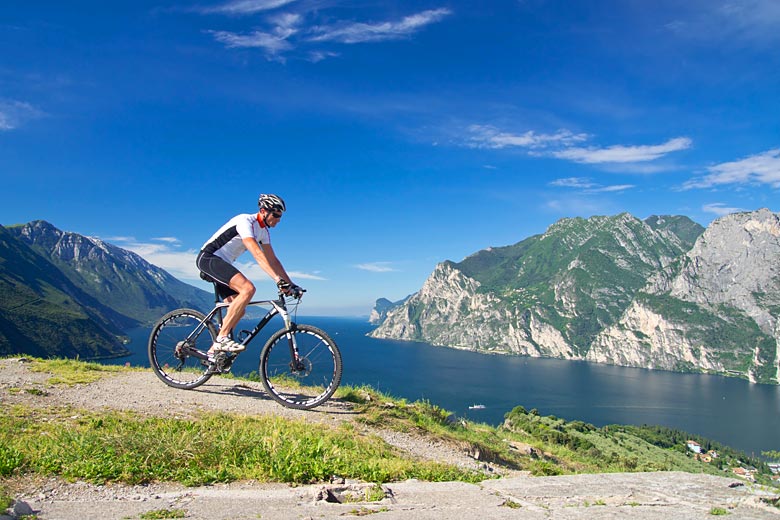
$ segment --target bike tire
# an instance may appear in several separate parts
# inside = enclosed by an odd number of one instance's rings
[[[273,334],[266,343],[261,352],[259,371],[262,384],[271,398],[286,407],[297,409],[311,409],[324,403],[330,398],[339,386],[342,375],[342,359],[341,354],[334,340],[320,329],[309,325],[297,325],[291,330],[280,330]],[[300,358],[300,365],[297,370],[292,368],[292,360],[289,342],[292,338],[297,345]]]
[[[217,335],[216,326],[209,320],[199,330],[195,330],[206,317],[203,313],[190,309],[177,309],[166,314],[155,324],[150,335],[148,346],[149,361],[154,372],[166,385],[181,389],[193,389],[205,383],[213,374],[209,372],[207,363],[201,358],[195,356],[191,353],[196,350],[205,355]],[[190,343],[183,343],[191,334]]]

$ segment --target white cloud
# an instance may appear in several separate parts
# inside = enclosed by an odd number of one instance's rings
[[[773,32],[776,39],[780,30],[780,4],[775,0],[744,0],[736,1],[730,0],[721,4],[719,11],[722,19],[730,21],[735,28],[741,33],[756,32]]]
[[[709,213],[713,213],[719,216],[722,216],[738,212],[745,211],[744,209],[733,207],[728,207],[722,203],[713,203],[702,206],[702,210]]]
[[[273,25],[269,33],[257,30],[247,34],[240,34],[228,31],[209,31],[217,41],[221,42],[228,48],[259,48],[264,49],[269,57],[275,58],[280,54],[293,49],[294,45],[288,40],[300,31],[298,30],[303,18],[299,14],[283,13],[269,19]]]
[[[583,133],[577,134],[565,129],[560,130],[553,134],[539,134],[533,131],[528,131],[522,134],[515,134],[504,132],[491,125],[471,125],[469,128],[470,136],[467,143],[469,147],[499,149],[510,147],[521,147],[535,149],[558,145],[565,146],[588,139],[588,135]]]
[[[692,144],[691,138],[677,137],[657,145],[617,145],[606,147],[598,147],[594,146],[584,147],[576,145],[592,138],[588,133],[575,133],[567,129],[562,129],[550,134],[541,133],[531,130],[519,134],[503,131],[491,125],[474,124],[467,128],[467,135],[462,142],[466,147],[490,149],[521,148],[526,149],[528,154],[535,157],[552,157],[577,163],[605,165],[604,168],[619,164],[623,171],[637,173],[652,173],[667,170],[668,167],[642,165],[638,164],[658,160],[671,153],[690,148]],[[616,191],[621,187],[612,187]]]
[[[387,21],[373,24],[365,23],[349,23],[326,26],[316,26],[312,28],[312,35],[308,40],[317,42],[332,41],[349,44],[390,40],[404,38],[418,31],[426,26],[439,21],[451,13],[450,9],[440,8],[438,9],[428,10],[402,18],[400,21]]]
[[[239,15],[248,15],[279,8],[294,2],[296,0],[232,0],[234,1],[211,7],[200,9],[200,13],[209,14],[216,13],[216,14]]]
[[[709,174],[697,179],[693,179],[683,184],[683,189],[702,188],[709,188],[721,185],[738,184],[766,184],[776,188],[780,188],[780,149],[773,149],[762,153],[744,158],[736,161],[723,163],[708,167]]]
[[[378,273],[391,272],[395,272],[398,270],[391,266],[390,262],[375,262],[371,263],[364,263],[353,266],[358,269]]]
[[[176,278],[199,286],[203,285],[199,271],[195,264],[198,252],[194,250],[181,251],[176,247],[181,243],[176,237],[163,237],[151,239],[156,242],[137,242],[133,237],[112,237],[105,240],[116,244],[125,249],[134,252],[150,263],[165,270]],[[248,278],[257,284],[274,282],[256,262],[248,262],[236,262],[236,267]],[[295,280],[309,280],[322,281],[326,279],[317,272],[309,273],[298,271],[289,271],[288,274]]]
[[[313,51],[308,54],[308,61],[315,63],[322,61],[328,58],[341,56],[340,54],[335,52],[325,51]]]
[[[299,271],[290,271],[288,274],[295,280],[303,279],[307,280],[311,280],[324,281],[328,279],[316,273],[307,273]]]
[[[135,242],[135,238],[130,236],[115,236],[107,237],[103,238],[98,236],[91,236],[89,237],[101,240],[112,243],[119,242]]]
[[[304,46],[299,57],[315,63],[340,54],[321,47],[329,42],[352,44],[400,39],[410,37],[427,26],[439,21],[451,13],[450,9],[442,8],[425,11],[407,16],[398,21],[388,21],[371,24],[367,23],[341,22],[328,25],[306,25],[306,18],[322,16],[318,9],[303,10],[299,13],[285,12],[267,17],[263,24],[248,32],[238,32],[222,30],[206,30],[214,39],[229,48],[258,48],[264,50],[269,59],[284,61],[282,56]],[[281,7],[292,2],[279,0],[252,1],[245,0],[232,2],[215,7],[200,10],[201,13],[249,14]]]
[[[152,239],[153,240],[172,244],[176,244],[181,243],[179,239],[175,237],[157,237]]]
[[[0,99],[0,131],[8,131],[16,129],[27,121],[42,115],[41,111],[28,103],[15,100],[4,99]]]
[[[106,240],[117,244],[121,247],[137,254],[150,263],[165,270],[176,278],[183,280],[200,280],[199,271],[195,265],[197,250],[188,250],[184,251],[171,247],[171,244],[178,244],[178,239],[167,238],[161,243],[146,243],[136,242],[133,238],[113,237]]]
[[[636,186],[628,184],[624,184],[622,185],[616,185],[604,186],[592,189],[591,192],[615,192],[624,191],[632,189]]]
[[[686,137],[677,137],[659,145],[642,145],[632,146],[616,145],[604,148],[591,147],[585,148],[574,147],[552,152],[552,156],[558,158],[586,164],[619,163],[629,163],[651,161],[656,160],[670,153],[690,148],[692,141]]]
[[[552,186],[558,187],[588,189],[596,185],[588,178],[580,177],[570,177],[568,178],[563,178],[555,180],[549,183]]]
[[[287,41],[288,35],[284,33],[280,34],[276,33],[268,33],[257,31],[244,35],[225,31],[209,31],[214,37],[218,41],[222,43],[228,48],[261,48],[267,51],[268,54],[273,56],[285,51],[292,49],[293,45]]]
[[[247,278],[256,284],[263,283],[273,283],[273,281],[268,275],[257,263],[249,261],[250,262],[237,262],[235,265]],[[291,270],[287,272],[294,281],[305,280],[323,281],[328,280],[317,273],[309,273]]]
[[[592,182],[589,178],[579,177],[572,177],[568,178],[563,178],[555,180],[548,184],[555,187],[578,189],[585,193],[592,193],[615,192],[623,191],[634,188],[636,186],[627,184],[603,186]]]
[[[666,29],[681,37],[705,41],[728,41],[732,44],[735,40],[762,45],[772,44],[780,39],[780,3],[775,0],[727,0],[713,1],[709,0],[688,11],[689,15],[675,19],[665,25]]]

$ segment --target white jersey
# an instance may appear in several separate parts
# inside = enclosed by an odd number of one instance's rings
[[[234,217],[225,224],[202,246],[201,250],[215,255],[232,264],[242,254],[247,250],[243,242],[243,238],[252,238],[260,244],[270,244],[270,235],[268,229],[263,222],[258,220],[257,213],[252,214],[241,214]]]

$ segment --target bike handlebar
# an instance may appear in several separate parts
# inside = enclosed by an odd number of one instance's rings
[[[306,291],[307,290],[299,287],[297,291],[293,291],[293,294],[287,294],[284,292],[280,290],[279,293],[280,298],[287,297],[291,297],[295,299],[300,300]]]

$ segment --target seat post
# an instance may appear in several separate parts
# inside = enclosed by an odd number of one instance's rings
[[[221,299],[219,295],[218,286],[217,282],[213,282],[214,290],[215,301],[215,305],[220,303]],[[217,322],[221,328],[223,319],[223,310],[221,307],[216,314]]]

